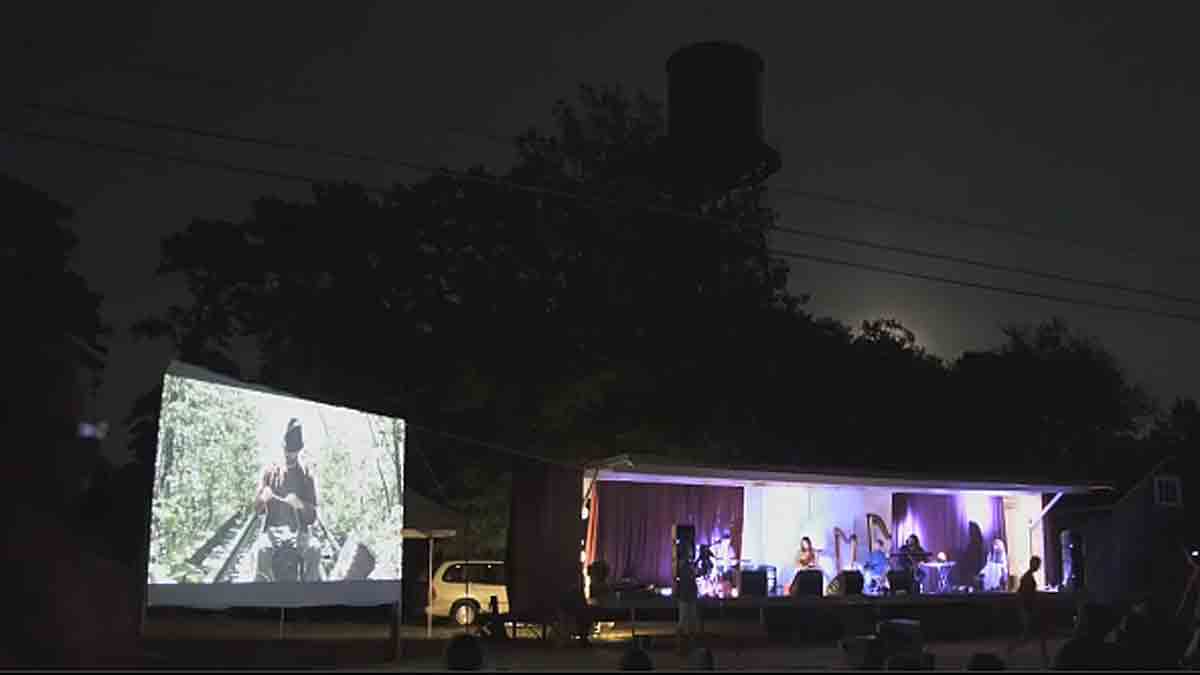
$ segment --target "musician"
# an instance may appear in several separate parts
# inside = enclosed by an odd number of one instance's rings
[[[711,547],[706,544],[699,546],[699,552],[697,558],[697,578],[706,578],[710,576],[714,570],[714,553]]]
[[[818,565],[816,552],[810,538],[806,536],[802,538],[799,550],[797,554],[796,565],[798,569],[816,569]]]
[[[1005,543],[1001,539],[995,539],[987,562],[979,573],[982,580],[982,587],[984,591],[1003,591],[1008,590],[1009,576]]]
[[[901,569],[913,575],[915,587],[919,589],[924,580],[925,574],[918,563],[929,560],[929,554],[922,547],[918,536],[914,533],[909,536],[905,543],[900,549],[900,557],[899,561]]]
[[[723,573],[732,565],[735,555],[732,544],[732,538],[731,531],[724,528],[721,532],[720,538],[716,543],[712,545],[712,553],[718,570]]]

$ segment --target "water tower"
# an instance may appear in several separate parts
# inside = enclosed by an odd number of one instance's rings
[[[764,61],[757,53],[743,46],[728,42],[702,42],[683,47],[671,55],[666,64],[668,79],[667,106],[668,132],[663,149],[668,181],[677,196],[690,201],[702,201],[727,191],[761,182],[781,168],[780,154],[764,142],[763,105]]]

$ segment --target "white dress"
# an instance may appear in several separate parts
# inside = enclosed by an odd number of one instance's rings
[[[1000,591],[1007,590],[1008,584],[1008,571],[1005,553],[993,550],[989,555],[988,561],[980,572],[983,578],[983,591]]]

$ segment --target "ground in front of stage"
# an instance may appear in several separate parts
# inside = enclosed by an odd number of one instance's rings
[[[442,622],[435,626],[433,640],[425,639],[424,625],[406,624],[399,630],[399,657],[392,657],[387,625],[350,623],[302,622],[286,626],[281,640],[277,622],[237,618],[215,621],[210,616],[203,621],[160,620],[147,637],[168,668],[301,666],[378,671],[444,670],[443,656],[447,639],[463,631]],[[657,669],[677,670],[686,666],[686,659],[677,654],[673,622],[616,623],[598,635],[591,646],[556,646],[554,642],[537,640],[532,629],[522,631],[522,640],[485,644],[488,669],[553,671],[615,670],[634,633],[645,642]],[[847,655],[836,641],[784,645],[768,643],[759,624],[745,621],[706,621],[706,644],[711,646],[719,670],[766,670],[783,669],[850,670]],[[1003,655],[1011,635],[1002,635],[987,639],[927,642],[925,650],[935,655],[935,669],[963,669],[973,654],[983,651]],[[1023,645],[1008,665],[1010,669],[1028,669],[1042,666],[1037,644]],[[1062,634],[1049,641],[1051,657],[1066,639]]]

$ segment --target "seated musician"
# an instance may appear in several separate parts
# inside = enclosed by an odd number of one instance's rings
[[[798,569],[816,569],[818,565],[816,552],[809,537],[806,536],[802,538],[799,550],[797,554],[796,565]]]
[[[799,575],[808,570],[814,570],[819,569],[817,555],[810,538],[806,536],[802,538],[795,562],[796,566],[796,573],[791,583],[786,590],[787,594],[791,595],[795,594],[798,588],[797,582]]]

